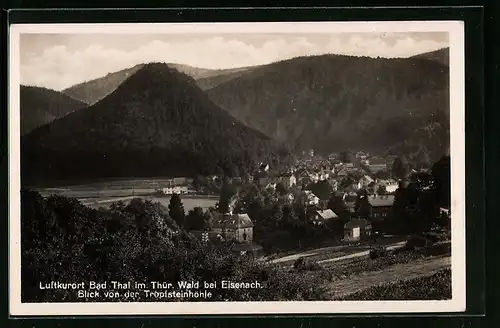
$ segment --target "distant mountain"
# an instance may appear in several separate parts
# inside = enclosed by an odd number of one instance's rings
[[[21,135],[24,135],[36,128],[68,114],[76,110],[86,107],[85,103],[73,99],[60,92],[53,90],[40,87],[27,86],[21,85],[20,88],[20,109]]]
[[[137,71],[143,67],[143,63],[130,68],[107,74],[107,75],[97,79],[77,84],[68,88],[63,90],[62,92],[72,98],[83,102],[90,105],[95,103],[102,99],[118,88],[118,86],[122,83]]]
[[[436,61],[444,65],[449,66],[449,48],[443,48],[438,50],[424,53],[413,56],[413,58],[418,58]]]
[[[405,144],[404,149],[428,148],[431,153],[441,154],[440,144],[448,144],[447,138],[440,140],[442,133],[434,133],[424,138],[420,132],[428,126],[436,123],[444,129],[449,125],[449,68],[437,62],[418,58],[392,59],[329,55],[296,58],[258,67],[206,91],[213,101],[243,123],[279,141],[285,141],[301,149],[314,149],[323,153],[348,149],[362,149],[374,152],[383,152],[393,149],[402,149],[401,144]]]
[[[80,83],[63,90],[63,93],[73,98],[88,104],[93,104],[104,98],[115,90],[127,79],[137,71],[142,68],[145,64],[140,64],[133,67],[108,74],[107,75],[96,79]],[[224,81],[227,81],[236,76],[240,73],[249,69],[249,67],[230,69],[223,69],[217,70],[201,68],[179,64],[169,63],[168,66],[175,69],[180,72],[190,76],[199,82],[199,86],[204,89],[213,87]]]
[[[248,73],[254,69],[255,69],[259,66],[253,67],[245,67],[232,69],[218,70],[214,71],[214,73],[217,73],[207,77],[202,78],[198,78],[196,81],[199,87],[203,90],[207,90],[213,88],[222,83],[227,82],[235,78],[243,75]]]
[[[268,137],[263,134],[245,126],[214,104],[192,78],[164,64],[146,64],[129,77],[113,92],[105,98],[84,110],[75,112],[61,119],[37,129],[22,139],[22,165],[23,179],[28,183],[69,179],[92,179],[104,177],[185,176],[226,172],[236,169],[247,170],[274,148]]]

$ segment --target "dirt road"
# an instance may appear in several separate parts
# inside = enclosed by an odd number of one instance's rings
[[[340,245],[338,246],[326,247],[295,254],[272,260],[271,263],[289,264],[301,257],[307,258],[309,260],[313,260],[320,264],[340,261],[350,259],[361,257],[368,256],[370,251],[371,245]],[[393,243],[385,246],[387,250],[393,250],[404,246],[406,242],[402,240],[402,242]]]
[[[367,272],[354,276],[348,278],[335,281],[330,284],[330,298],[334,299],[342,297],[376,286],[385,284],[394,283],[398,281],[409,280],[417,278],[430,276],[444,269],[451,267],[451,256],[440,256],[438,257],[428,258],[414,261],[406,264],[399,264],[391,266],[379,271]]]

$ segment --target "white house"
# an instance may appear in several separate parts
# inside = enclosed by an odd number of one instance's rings
[[[280,181],[288,188],[293,186],[297,184],[297,181],[296,176],[290,173],[286,173],[288,174],[284,174],[280,177]]]
[[[162,192],[167,195],[178,194],[184,194],[188,193],[188,187],[186,186],[177,186],[173,187],[167,187],[162,189]]]
[[[320,200],[320,199],[310,191],[308,190],[304,191],[304,192],[306,196],[306,204],[309,205],[318,205]]]
[[[389,193],[394,193],[399,187],[398,183],[396,182],[392,183],[386,184],[386,191]]]
[[[263,163],[262,162],[259,166],[260,171],[267,172],[268,172],[270,167],[269,168],[269,164]]]
[[[330,175],[328,171],[321,171],[319,174],[319,179],[320,181],[324,181],[328,179]]]
[[[344,241],[358,241],[365,238],[370,236],[372,228],[371,224],[367,220],[363,219],[352,219],[344,225]]]

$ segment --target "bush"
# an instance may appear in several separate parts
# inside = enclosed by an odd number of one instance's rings
[[[311,262],[306,265],[306,270],[309,271],[318,271],[323,269],[323,268],[319,263],[315,262]]]
[[[440,243],[426,249],[426,255],[429,256],[434,256],[447,254],[451,254],[451,243],[447,242],[443,242],[445,243]]]
[[[409,237],[405,245],[405,250],[416,250],[421,248],[425,248],[431,246],[433,242],[432,241],[431,239],[425,237],[425,236],[418,235],[414,235]]]
[[[323,268],[319,263],[315,262],[308,262],[302,257],[300,257],[294,262],[293,267],[295,270],[300,271],[318,271],[323,269]]]
[[[381,247],[376,247],[371,249],[369,255],[370,259],[376,259],[381,257],[385,257],[389,254],[388,250],[384,247],[380,246]]]
[[[82,301],[73,290],[41,290],[38,283],[56,280],[63,281],[162,281],[174,283],[184,280],[215,281],[227,280],[238,281],[260,281],[263,288],[243,289],[214,289],[212,301],[250,301],[323,300],[326,296],[322,280],[316,275],[296,271],[288,272],[270,264],[238,256],[232,253],[227,245],[202,246],[179,227],[158,204],[137,200],[126,206],[118,206],[112,210],[91,210],[76,200],[62,197],[43,198],[38,193],[22,192],[22,243],[21,247],[22,257],[22,293],[21,298],[23,302],[67,302]],[[317,263],[307,264],[303,258],[297,266],[303,270],[315,270],[321,268]],[[94,302],[110,300],[102,295],[98,298],[87,299]],[[143,293],[140,301],[154,301],[154,298],[146,298]],[[132,301],[121,297],[112,301]]]
[[[299,258],[294,262],[293,267],[294,269],[299,270],[303,269],[305,266],[305,259],[302,257]]]

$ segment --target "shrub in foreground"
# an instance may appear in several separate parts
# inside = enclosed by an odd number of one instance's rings
[[[372,248],[369,253],[370,260],[371,259],[376,259],[382,257],[386,257],[389,253],[387,249],[384,247],[380,246],[378,247]]]
[[[306,272],[287,272],[272,265],[237,256],[224,246],[204,246],[193,240],[156,204],[136,199],[126,206],[116,206],[109,210],[94,210],[84,206],[75,199],[56,197],[45,199],[35,192],[22,192],[22,215],[21,222],[22,284],[21,289],[23,302],[81,302],[138,301],[123,295],[113,299],[100,297],[88,299],[78,297],[75,291],[61,289],[55,290],[41,290],[38,284],[52,281],[69,282],[111,281],[147,283],[154,281],[171,282],[175,287],[179,281],[219,282],[223,280],[239,282],[260,282],[263,288],[239,289],[227,289],[219,288],[212,290],[213,297],[209,299],[191,299],[198,301],[247,301],[320,300],[325,299],[325,290],[321,279]],[[141,301],[159,301],[153,297]],[[166,301],[178,301],[181,299],[169,299]]]

